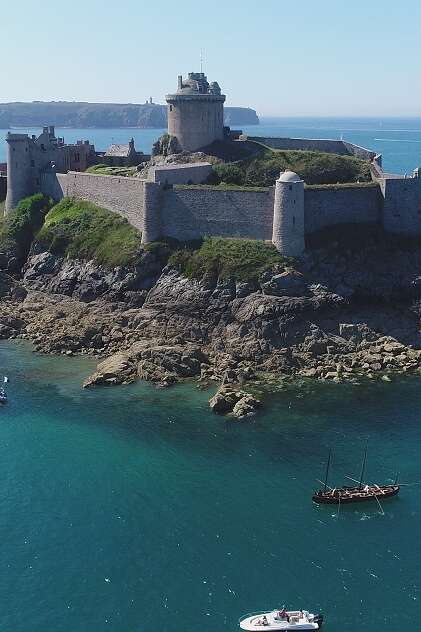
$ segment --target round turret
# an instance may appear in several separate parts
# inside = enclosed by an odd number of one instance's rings
[[[273,224],[272,241],[280,253],[286,256],[299,256],[304,251],[305,247],[304,204],[304,181],[295,173],[291,171],[286,171],[281,173],[275,185],[275,190]]]
[[[179,149],[183,151],[194,151],[204,148],[213,142],[224,138],[224,124],[223,105],[226,97],[222,95],[219,85],[215,82],[209,85],[206,76],[202,73],[189,73],[188,79],[183,81],[180,75],[177,92],[166,96],[168,107],[168,134],[176,138]]]

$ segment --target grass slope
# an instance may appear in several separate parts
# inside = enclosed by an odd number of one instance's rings
[[[50,210],[45,219],[44,224],[37,236],[37,240],[52,253],[85,260],[93,259],[99,264],[108,268],[138,263],[142,249],[140,233],[123,218],[112,212],[85,201],[69,198],[65,198]]]
[[[104,164],[98,164],[90,167],[86,169],[85,173],[89,173],[93,174],[102,175],[116,176],[123,177],[132,177],[136,175],[137,171],[137,167],[128,167],[108,166]]]
[[[222,183],[259,187],[272,186],[282,170],[291,170],[299,174],[302,179],[308,184],[330,184],[356,182],[367,182],[371,180],[369,162],[354,157],[311,151],[285,150],[272,150],[267,148],[259,156],[248,159],[238,163],[226,163],[214,165],[209,184],[216,184]]]
[[[177,250],[169,257],[168,263],[176,267],[186,276],[190,278],[201,278],[207,274],[215,274],[221,279],[233,278],[238,281],[250,281],[258,278],[262,273],[277,266],[283,267],[291,261],[279,254],[273,245],[262,241],[241,239],[213,238],[207,238],[196,248],[187,246]]]

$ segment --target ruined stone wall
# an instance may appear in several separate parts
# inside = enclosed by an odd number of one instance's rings
[[[379,186],[334,185],[323,187],[306,187],[305,192],[305,234],[309,234],[332,225],[352,223],[380,223],[382,216],[382,198]]]
[[[385,230],[391,232],[406,235],[421,235],[421,178],[416,178],[388,179],[381,180],[381,187],[384,198],[383,209],[383,222]]]
[[[263,191],[227,190],[184,188],[176,188],[163,192],[161,211],[161,231],[163,235],[183,240],[193,239],[210,235],[228,237],[235,237],[270,240],[272,236],[274,188]]]

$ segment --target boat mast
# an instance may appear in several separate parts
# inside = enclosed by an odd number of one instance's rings
[[[360,479],[359,486],[360,491],[362,488],[362,484],[366,462],[367,454],[367,446],[366,444],[364,456],[362,466]]]
[[[324,491],[328,490],[327,489],[328,476],[330,467],[331,459],[331,454],[332,450],[330,447],[329,453],[326,470],[324,485]]]

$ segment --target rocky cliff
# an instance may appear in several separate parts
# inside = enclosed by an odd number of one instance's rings
[[[86,386],[134,381],[139,378],[166,385],[184,377],[223,383],[223,389],[211,403],[219,413],[234,409],[241,416],[256,406],[258,402],[239,389],[248,383],[254,387],[270,382],[277,384],[292,378],[313,378],[340,382],[378,376],[390,381],[395,373],[419,371],[421,366],[421,247],[366,248],[354,253],[338,248],[312,250],[294,267],[276,267],[253,282],[237,282],[208,275],[199,280],[184,277],[177,269],[167,266],[152,252],[146,252],[135,267],[106,270],[93,263],[67,259],[33,248],[19,278],[12,277],[4,269],[0,279],[0,337],[30,339],[38,351],[70,354],[78,352],[97,354],[100,360],[97,372],[86,382]]]
[[[118,104],[71,102],[36,102],[27,103],[16,102],[0,104],[0,128],[32,126],[41,126],[48,123],[61,127],[87,128],[92,127],[106,128],[121,127],[156,128],[167,128],[167,111],[165,105],[153,104]],[[225,116],[225,124],[230,125],[258,125],[259,120],[255,111],[249,108],[233,107],[224,108]]]

